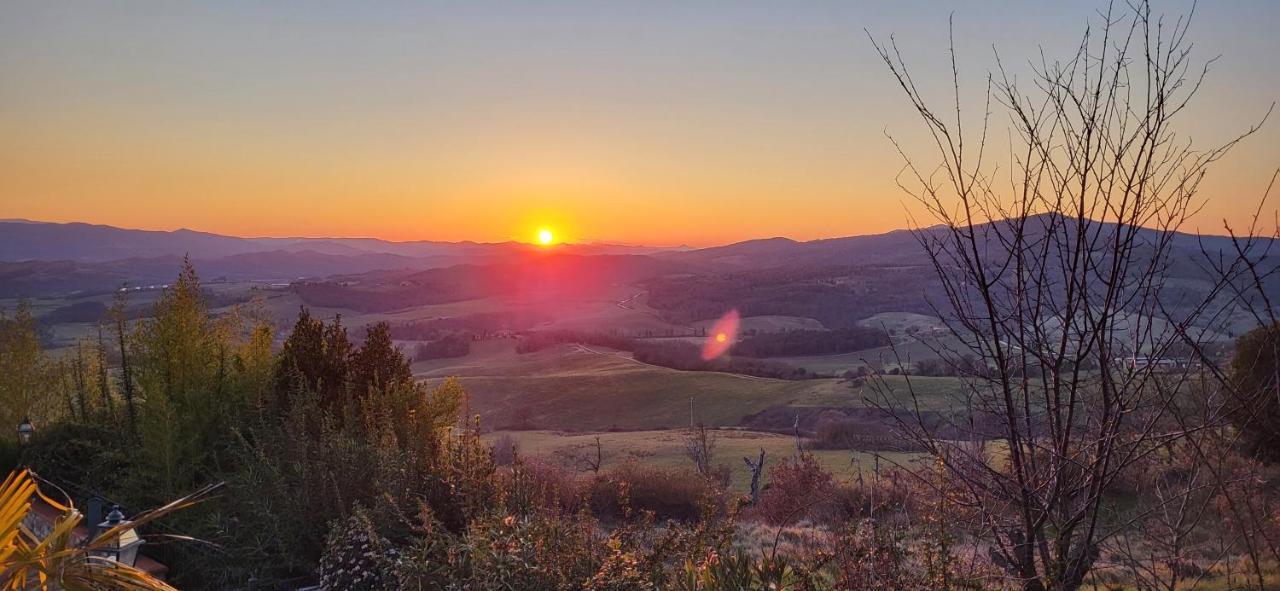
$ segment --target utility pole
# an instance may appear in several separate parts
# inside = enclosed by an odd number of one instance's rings
[[[692,430],[694,426],[694,398],[691,396],[689,399],[689,408],[690,412],[689,419],[689,428]]]
[[[795,435],[797,448],[797,455],[802,455],[804,450],[803,449],[802,440],[800,434],[799,426],[800,418],[798,414],[795,417],[795,421],[793,427]]]

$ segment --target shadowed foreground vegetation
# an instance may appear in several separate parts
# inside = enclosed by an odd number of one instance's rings
[[[148,545],[145,551],[171,565],[171,582],[182,589],[285,588],[316,582],[332,589],[858,589],[875,584],[902,589],[999,588],[1009,581],[965,526],[977,514],[949,499],[946,473],[917,454],[798,451],[792,436],[689,430],[565,436],[541,432],[482,435],[476,420],[464,416],[468,395],[455,379],[428,386],[416,383],[383,326],[374,326],[357,345],[338,321],[324,322],[303,311],[278,352],[272,353],[270,327],[254,321],[251,308],[231,317],[210,317],[193,269],[188,268],[146,319],[86,344],[66,360],[40,352],[32,318],[22,309],[4,319],[6,410],[25,404],[41,427],[29,447],[6,449],[10,459],[73,491],[95,491],[132,509],[155,506],[218,481],[227,483],[222,495],[143,525],[144,537],[176,533],[206,542]],[[1152,548],[1152,573],[1178,573],[1226,588],[1251,570],[1242,554],[1218,554],[1210,543],[1258,526],[1238,520],[1229,505],[1240,497],[1224,496],[1205,501],[1204,540],[1186,546],[1173,564],[1154,552],[1157,536],[1122,539]],[[1145,461],[1142,469],[1108,494],[1117,510],[1106,519],[1127,520],[1143,492],[1198,473],[1177,447]],[[1108,550],[1090,577],[1101,588],[1123,588],[1137,566]],[[1269,484],[1249,488],[1251,508],[1273,528]],[[1220,469],[1275,478],[1230,449]],[[1267,572],[1275,562],[1264,556],[1260,566]],[[906,377],[883,376],[903,387]]]

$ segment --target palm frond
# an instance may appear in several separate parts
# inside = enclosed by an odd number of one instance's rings
[[[141,570],[94,554],[107,546],[127,529],[141,526],[198,503],[221,485],[210,486],[158,508],[138,515],[132,522],[113,527],[80,544],[75,531],[84,517],[75,509],[52,500],[42,494],[27,470],[12,472],[0,486],[0,591],[24,591],[32,589],[60,588],[70,591],[99,591],[103,589],[116,589],[126,591],[176,591],[173,587]],[[36,495],[61,513],[49,534],[40,537],[22,525],[23,519],[31,512],[32,498]]]

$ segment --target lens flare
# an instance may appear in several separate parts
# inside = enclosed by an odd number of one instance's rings
[[[740,318],[738,310],[734,309],[728,312],[713,324],[708,331],[708,337],[702,349],[702,360],[712,360],[723,355],[733,346],[738,330]]]

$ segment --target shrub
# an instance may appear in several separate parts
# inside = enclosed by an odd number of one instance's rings
[[[895,434],[892,426],[881,418],[849,417],[837,411],[828,411],[820,415],[814,428],[814,435],[809,444],[810,449],[830,449],[847,450],[854,449],[869,450],[876,449],[905,450],[912,447],[912,443]]]
[[[602,560],[602,546],[594,522],[584,519],[538,516],[519,517],[511,515],[496,515],[473,524],[461,551],[466,560],[456,571],[466,589],[574,589],[595,574]]]
[[[515,462],[519,451],[519,446],[517,441],[509,434],[504,434],[493,444],[493,458],[496,465],[501,466],[509,466]]]
[[[1280,347],[1280,324],[1259,327],[1240,337],[1236,343],[1236,349],[1231,368],[1232,389],[1225,408],[1228,417],[1240,433],[1242,444],[1248,453],[1267,462],[1280,462],[1280,430],[1275,428],[1280,419],[1280,402],[1275,394],[1277,386],[1276,377],[1280,359],[1276,352]]]
[[[776,465],[768,471],[769,483],[762,493],[757,508],[760,516],[771,525],[780,526],[792,525],[802,520],[818,521],[827,520],[835,516],[838,511],[836,482],[832,475],[823,468],[811,454],[804,453],[799,456]]]
[[[594,514],[604,519],[626,519],[630,511],[652,512],[657,519],[670,519],[682,521],[692,521],[698,518],[702,511],[703,502],[714,489],[712,484],[692,470],[684,469],[667,469],[633,463],[627,463],[594,477],[589,485],[591,506]]]
[[[911,485],[914,477],[902,474],[897,468],[883,471],[878,478],[861,480],[856,483],[837,483],[833,495],[833,516],[840,519],[863,517],[875,517],[882,520],[892,515],[913,514],[926,509],[918,506],[917,498]]]
[[[20,465],[21,447],[15,442],[7,438],[0,438],[0,472],[5,473],[16,470]]]
[[[452,334],[435,340],[419,344],[414,355],[414,361],[424,361],[436,359],[464,357],[470,353],[471,347],[471,339],[468,335]]]
[[[511,466],[510,470],[499,472],[499,485],[508,512],[519,515],[537,513],[567,515],[576,512],[582,505],[582,488],[575,476],[558,465],[541,460],[522,458]]]
[[[912,546],[906,543],[906,533],[898,528],[878,525],[867,519],[840,529],[837,533],[837,542],[834,546],[833,562],[838,588],[847,589],[861,589],[882,588],[923,590],[933,588],[927,585],[913,564]]]
[[[395,568],[398,553],[396,547],[378,533],[370,520],[363,510],[358,507],[351,517],[344,521],[336,521],[331,525],[324,553],[319,566],[320,587],[324,589],[362,591],[376,591],[396,589]]]
[[[21,459],[24,464],[31,467],[43,476],[56,482],[73,484],[84,489],[99,491],[118,491],[122,484],[122,474],[126,473],[130,460],[130,453],[123,448],[121,435],[114,430],[97,425],[60,422],[38,432],[30,444],[21,449]]]

